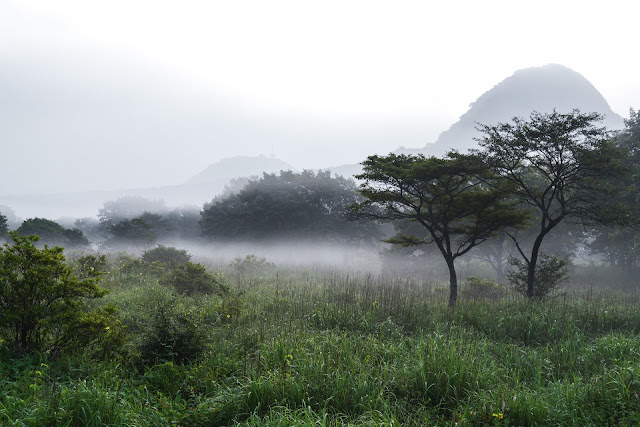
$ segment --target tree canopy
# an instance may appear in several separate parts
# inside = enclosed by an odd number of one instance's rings
[[[214,199],[211,203],[205,205],[200,222],[204,236],[219,239],[249,239],[253,240],[274,239],[305,238],[350,241],[368,238],[377,231],[373,226],[348,220],[347,208],[359,198],[354,181],[340,177],[332,177],[330,172],[315,172],[307,170],[299,173],[284,170],[278,175],[265,173],[259,180],[251,181],[240,191],[225,198]]]
[[[36,217],[25,220],[16,230],[17,233],[24,236],[33,235],[37,236],[46,244],[60,245],[64,247],[71,248],[83,247],[89,244],[89,242],[80,229],[66,229],[61,225],[54,221],[43,218]]]
[[[360,193],[367,199],[353,207],[358,217],[379,220],[398,220],[407,219],[419,223],[428,233],[427,240],[415,235],[401,235],[388,241],[392,243],[406,245],[435,244],[447,263],[450,277],[450,306],[454,305],[457,299],[457,276],[455,268],[455,260],[506,227],[521,225],[526,218],[522,213],[504,199],[505,190],[498,184],[491,186],[485,184],[494,177],[479,156],[453,152],[442,158],[406,155],[370,156],[363,164],[364,172],[356,177],[364,181],[360,187]]]
[[[528,268],[526,294],[529,298],[536,296],[536,267],[543,240],[548,233],[566,219],[572,219],[586,223],[606,222],[612,223],[620,219],[620,207],[611,202],[610,196],[618,190],[612,179],[621,173],[622,152],[618,150],[606,129],[597,125],[603,117],[596,113],[584,114],[574,109],[571,113],[544,113],[533,112],[528,119],[515,117],[511,123],[500,123],[496,125],[479,125],[478,129],[485,134],[478,140],[484,150],[479,153],[493,172],[510,185],[512,197],[534,212],[537,220],[536,235],[529,250],[522,246],[522,242],[515,239],[517,248]]]
[[[622,163],[624,175],[616,178],[616,183],[620,190],[617,195],[617,204],[622,204],[630,208],[634,219],[623,227],[612,227],[605,224],[593,231],[589,245],[590,249],[595,253],[603,254],[608,262],[630,272],[636,267],[640,258],[640,223],[637,219],[640,211],[640,199],[638,195],[640,191],[640,112],[630,109],[629,119],[625,119],[625,128],[615,136],[614,143],[626,153]]]

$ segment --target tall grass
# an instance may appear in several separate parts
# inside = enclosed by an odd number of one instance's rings
[[[439,279],[413,279],[331,270],[279,267],[239,274],[231,265],[208,266],[232,289],[227,295],[187,296],[158,284],[157,273],[133,262],[113,258],[103,285],[112,291],[103,301],[118,306],[130,343],[112,360],[95,360],[86,355],[74,355],[50,365],[45,355],[0,362],[0,424],[9,425],[318,425],[637,425],[640,421],[640,312],[637,308],[638,293],[634,290],[598,292],[591,289],[570,289],[556,297],[541,301],[526,301],[507,290],[482,295],[461,290],[461,299],[454,312],[447,305],[447,289],[439,286]],[[183,327],[201,334],[205,344],[177,360],[174,350],[144,356],[146,340],[159,336],[152,327],[159,306],[169,306],[167,328],[179,337]],[[183,346],[197,345],[188,339]]]

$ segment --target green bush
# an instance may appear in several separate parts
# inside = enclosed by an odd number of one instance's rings
[[[80,279],[74,275],[72,269],[66,264],[62,248],[58,247],[39,249],[34,244],[40,239],[36,236],[21,236],[12,232],[13,245],[5,244],[0,251],[0,333],[4,342],[14,354],[44,352],[55,355],[75,349],[82,348],[103,339],[119,323],[112,308],[89,311],[86,304],[87,300],[100,298],[108,292],[97,286],[98,276]]]
[[[87,255],[77,258],[74,263],[75,265],[75,270],[78,276],[82,278],[86,278],[97,277],[101,275],[105,272],[107,265],[107,260],[105,255]]]
[[[569,261],[552,255],[541,253],[535,269],[534,297],[542,298],[550,294],[562,284],[568,280],[568,269]],[[526,295],[527,286],[528,264],[521,260],[516,258],[511,258],[510,262],[513,268],[507,275],[508,279],[519,293]]]
[[[238,279],[246,277],[251,277],[253,278],[259,275],[266,275],[272,273],[276,270],[275,264],[268,262],[265,257],[260,258],[252,254],[250,254],[244,258],[236,258],[230,265],[233,269],[234,275],[236,275]]]
[[[142,255],[142,259],[147,262],[150,263],[156,262],[174,267],[185,264],[190,261],[191,257],[186,250],[181,250],[174,247],[167,247],[160,245],[157,247],[147,251]]]
[[[172,286],[180,293],[188,295],[217,293],[221,294],[226,292],[227,288],[216,280],[214,276],[207,272],[206,268],[201,264],[186,262],[186,264],[175,267],[164,277],[160,279],[160,284],[168,286]]]
[[[184,363],[198,357],[206,348],[207,343],[205,329],[201,323],[199,314],[194,309],[181,304],[178,296],[165,293],[156,293],[152,298],[151,303],[148,309],[150,316],[148,325],[139,333],[139,344],[140,356],[145,364],[172,361],[176,363]]]
[[[461,288],[461,297],[475,300],[486,299],[497,299],[505,295],[505,289],[491,280],[488,280],[471,276],[466,278],[466,280]]]

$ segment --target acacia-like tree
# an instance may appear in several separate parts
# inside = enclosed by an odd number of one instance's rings
[[[527,272],[526,295],[531,298],[537,296],[536,289],[536,269],[543,241],[548,234],[563,221],[569,219],[579,220],[583,223],[604,222],[612,223],[620,220],[620,207],[611,202],[610,196],[618,190],[613,183],[613,178],[621,172],[621,152],[615,145],[606,129],[597,125],[603,117],[596,113],[583,114],[578,109],[566,114],[555,111],[547,114],[535,112],[527,119],[515,117],[511,123],[500,123],[494,126],[479,124],[478,129],[485,135],[477,140],[484,149],[478,153],[495,174],[501,177],[502,181],[510,184],[511,196],[535,212],[537,223],[534,227],[535,236],[529,250],[511,233],[518,251],[526,264]]]
[[[363,163],[363,173],[355,177],[364,181],[359,188],[366,201],[352,206],[357,217],[366,219],[383,220],[396,220],[407,219],[419,223],[428,233],[427,239],[412,235],[400,235],[387,242],[405,245],[436,244],[449,269],[450,283],[449,305],[454,306],[457,300],[458,287],[455,265],[456,260],[504,228],[520,226],[526,219],[525,215],[504,199],[505,190],[499,183],[488,187],[487,182],[492,180],[492,174],[479,156],[451,152],[444,158],[405,155],[371,156]]]

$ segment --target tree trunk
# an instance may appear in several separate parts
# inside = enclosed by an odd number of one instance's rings
[[[541,233],[536,239],[534,243],[528,265],[527,283],[527,287],[526,296],[531,299],[535,296],[534,290],[535,278],[535,273],[538,255],[544,235]]]
[[[504,237],[496,248],[496,254],[495,267],[497,278],[497,283],[503,283],[505,278],[504,265],[504,257],[503,253],[504,249]]]
[[[457,276],[455,268],[453,259],[446,259],[447,264],[449,269],[450,279],[450,288],[449,307],[454,308],[457,300],[458,292]]]

